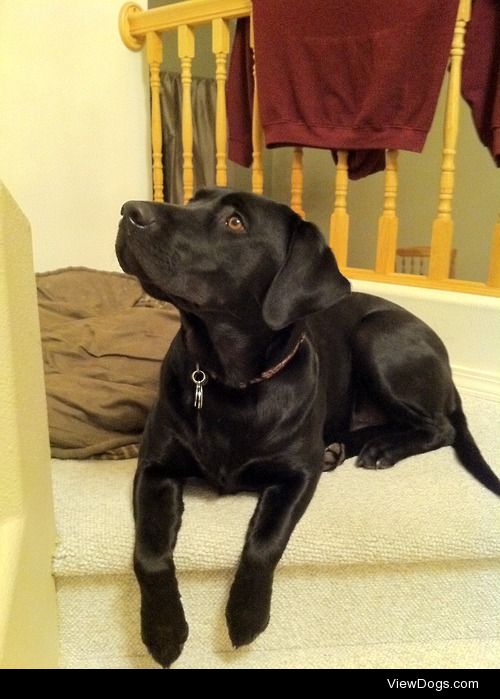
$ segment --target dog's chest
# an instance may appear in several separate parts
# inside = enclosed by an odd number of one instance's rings
[[[268,445],[264,435],[260,429],[255,430],[255,424],[250,431],[247,423],[234,415],[217,415],[207,410],[196,415],[196,431],[194,437],[194,445],[199,466],[208,482],[221,492],[229,493],[236,492],[242,488],[242,478],[248,464],[256,460],[266,460]]]
[[[200,468],[206,480],[221,492],[230,493],[243,489],[247,490],[258,489],[263,479],[273,470],[274,464],[287,463],[289,453],[297,451],[297,442],[304,443],[304,433],[317,441],[320,437],[307,428],[311,402],[291,401],[279,396],[279,385],[275,385],[272,401],[268,396],[262,397],[263,390],[268,392],[270,387],[256,387],[257,397],[247,392],[241,395],[222,396],[215,393],[205,392],[202,408],[196,411],[193,427],[193,445]]]

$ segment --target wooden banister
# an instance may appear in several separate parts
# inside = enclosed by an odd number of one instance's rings
[[[193,27],[210,23],[213,19],[222,18],[228,20],[251,15],[251,0],[187,0],[184,1],[147,10],[143,10],[139,5],[133,2],[126,3],[121,9],[119,24],[122,39],[129,48],[136,50],[142,46],[141,41],[149,32],[163,32],[174,29],[184,24]]]
[[[398,190],[398,151],[387,150],[383,206],[378,225],[375,269],[348,268],[349,216],[347,205],[348,185],[348,152],[339,149],[334,188],[334,204],[330,218],[330,244],[344,273],[351,278],[495,296],[500,296],[500,218],[494,225],[487,282],[475,282],[449,278],[450,262],[453,252],[453,227],[452,206],[455,176],[455,161],[459,124],[460,85],[465,29],[470,16],[471,0],[460,0],[451,51],[443,136],[442,160],[437,213],[433,223],[428,276],[395,272],[395,261],[398,238],[397,196]],[[215,57],[215,76],[217,87],[215,143],[216,147],[216,185],[224,186],[227,182],[227,120],[225,108],[225,88],[229,50],[229,20],[252,15],[252,0],[187,0],[145,11],[135,2],[127,2],[121,10],[119,23],[121,36],[127,47],[137,51],[146,45],[151,87],[151,116],[154,200],[163,200],[162,142],[159,72],[162,60],[162,32],[174,30],[178,31],[183,95],[182,125],[184,200],[192,196],[194,186],[192,109],[191,104],[191,66],[195,52],[194,29],[203,24],[212,24],[212,51]],[[260,194],[264,192],[263,136],[256,88],[252,121],[253,159],[252,174],[252,191]],[[290,205],[299,215],[304,216],[303,148],[295,147],[292,154]],[[253,47],[253,25],[250,39]]]

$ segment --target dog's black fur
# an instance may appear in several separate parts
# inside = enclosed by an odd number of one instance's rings
[[[201,477],[220,492],[256,491],[260,494],[229,596],[226,613],[229,634],[234,646],[250,643],[269,623],[273,574],[293,530],[308,505],[322,471],[356,454],[358,467],[386,468],[409,456],[452,444],[466,469],[493,492],[500,495],[500,482],[482,457],[468,429],[452,378],[445,346],[428,326],[405,310],[380,298],[351,292],[319,230],[286,207],[259,196],[222,189],[200,190],[186,206],[133,202],[124,204],[116,248],[123,270],[138,277],[144,289],[157,298],[171,301],[181,312],[182,327],[167,354],[162,367],[159,396],[147,422],[140,453],[134,491],[136,538],[134,565],[142,596],[142,636],[151,654],[163,666],[169,666],[179,656],[188,633],[172,558],[183,509],[182,486],[188,477]],[[208,377],[201,410],[193,406],[195,385],[191,378],[197,364]],[[262,373],[270,369],[272,376],[266,379]]]

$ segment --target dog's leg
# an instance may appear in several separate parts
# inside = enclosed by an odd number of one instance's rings
[[[347,455],[358,453],[357,465],[366,468],[386,468],[407,457],[454,444],[455,430],[449,418],[454,408],[454,390],[447,354],[443,344],[431,329],[402,309],[394,308],[375,312],[365,317],[359,326],[353,339],[353,361],[359,381],[367,394],[381,410],[387,420],[385,425],[369,427],[351,433],[346,441]]]
[[[365,427],[348,433],[341,433],[339,440],[343,446],[343,455],[346,460],[357,455],[356,466],[369,469],[385,469],[410,456],[423,453],[453,444],[455,432],[448,418],[439,415],[425,419],[412,416],[413,424],[408,420],[408,425],[404,423],[372,426]],[[404,406],[401,406],[401,414],[404,418]]]
[[[444,446],[450,446],[453,442],[455,431],[447,419],[443,415],[440,419],[436,418],[433,424],[405,428],[381,430],[380,436],[367,440],[360,452],[356,461],[358,467],[370,469],[382,469],[390,467],[405,458],[437,449]]]
[[[248,644],[267,627],[269,621],[273,578],[276,566],[282,555],[293,530],[309,503],[315,489],[321,471],[319,467],[316,473],[290,473],[287,479],[265,488],[260,497],[248,529],[245,543],[237,571],[230,592],[226,613],[226,617],[230,639],[235,647]]]
[[[142,639],[154,659],[164,667],[169,667],[179,656],[188,635],[188,628],[181,603],[173,558],[173,552],[183,512],[182,480],[168,476],[173,470],[163,463],[141,459],[134,483],[134,509],[136,528],[136,536],[134,554],[134,568],[141,592],[141,611]]]

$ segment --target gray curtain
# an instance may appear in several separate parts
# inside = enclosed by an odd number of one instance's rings
[[[163,145],[164,193],[165,202],[183,203],[182,166],[182,126],[181,122],[182,106],[182,87],[180,74],[161,72],[161,101]],[[195,189],[206,186],[213,186],[215,182],[215,122],[216,100],[216,83],[214,79],[193,77],[191,90],[193,119],[193,156]]]

